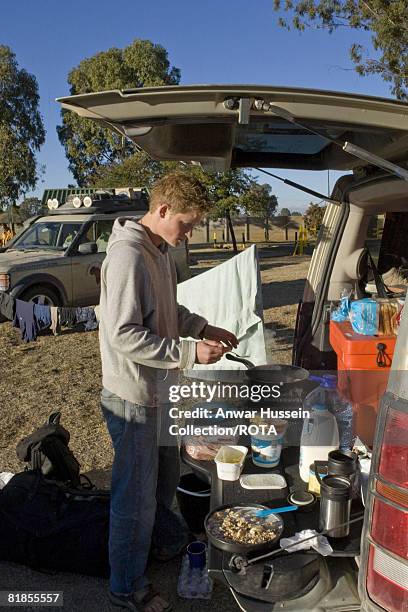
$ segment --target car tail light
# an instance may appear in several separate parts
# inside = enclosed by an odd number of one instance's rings
[[[374,546],[370,546],[367,582],[367,589],[371,599],[384,609],[390,612],[405,612],[408,608],[408,566],[402,561],[400,561]]]
[[[404,559],[408,559],[408,511],[399,510],[376,498],[374,502],[371,535],[374,541]]]
[[[377,481],[376,488],[377,492],[384,497],[389,500],[395,503],[403,506],[408,508],[408,490],[405,491],[397,489],[383,483],[384,482]]]
[[[10,285],[10,276],[7,274],[0,274],[0,291],[6,291],[9,289]]]
[[[391,409],[388,414],[386,422],[381,450],[381,454],[379,468],[379,473],[383,479],[389,482],[408,489],[408,414]]]
[[[387,611],[394,612],[402,612],[408,609],[408,414],[394,409],[389,409],[386,418],[381,446],[381,451],[378,469],[378,477],[375,481],[375,495],[373,503],[370,535],[369,558],[367,573],[367,592],[372,600]]]

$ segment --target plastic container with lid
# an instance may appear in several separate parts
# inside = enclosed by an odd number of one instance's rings
[[[396,342],[396,336],[363,336],[354,332],[349,322],[338,323],[330,321],[330,343],[337,355],[338,386],[342,394],[352,403],[353,413],[353,432],[367,445],[372,447],[378,410],[380,399],[385,391],[387,384]]]
[[[255,466],[266,468],[271,468],[275,467],[279,464],[284,437],[287,426],[287,421],[280,419],[263,419],[259,417],[255,417],[250,423],[259,428],[259,432],[255,434],[251,435],[251,440],[252,460]],[[271,428],[277,433],[268,433]]]
[[[321,377],[314,377],[320,381],[320,386],[308,394],[304,401],[303,406],[304,411],[308,411],[310,415],[304,422],[301,436],[299,469],[302,480],[307,484],[309,480],[309,469],[311,464],[315,461],[323,461],[327,460],[329,451],[339,449],[339,434],[336,417],[329,409],[334,409],[336,400],[338,398],[336,390],[337,380],[335,376],[329,375],[325,375]]]
[[[320,376],[311,376],[310,378],[320,383],[320,387],[312,391],[304,402],[304,406],[312,406],[316,399],[319,402],[324,403],[330,412],[335,416],[339,433],[339,445],[340,449],[351,450],[354,441],[353,434],[353,408],[352,404],[345,394],[338,389],[337,375],[328,374],[324,374]]]

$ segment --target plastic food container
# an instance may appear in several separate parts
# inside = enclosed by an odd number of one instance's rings
[[[245,474],[240,477],[240,484],[243,488],[253,490],[265,490],[270,489],[274,490],[279,489],[283,489],[287,487],[287,484],[285,478],[279,474],[272,473],[268,474]]]
[[[224,446],[219,449],[214,459],[217,466],[217,476],[222,480],[234,481],[239,479],[248,450],[245,446]]]
[[[275,427],[276,433],[265,434],[259,433],[251,436],[252,460],[255,466],[266,468],[275,468],[279,463],[284,437],[287,425],[287,421],[278,419],[264,419],[257,417],[251,419],[251,423],[259,427],[261,432],[263,427],[265,432],[268,432],[271,425]]]

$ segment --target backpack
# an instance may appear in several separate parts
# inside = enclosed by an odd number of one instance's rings
[[[33,470],[38,469],[49,479],[53,479],[62,483],[66,483],[73,487],[78,487],[81,485],[80,480],[80,465],[69,447],[70,434],[65,428],[60,425],[61,412],[55,412],[50,415],[47,423],[42,426],[28,436],[22,439],[17,445],[16,450],[17,456],[20,460],[28,463],[27,469]]]
[[[96,491],[71,489],[45,478],[40,469],[23,471],[15,475],[0,492],[0,560],[21,563],[37,570],[54,572],[65,571],[103,577],[109,577],[108,545],[109,527],[110,491]]]

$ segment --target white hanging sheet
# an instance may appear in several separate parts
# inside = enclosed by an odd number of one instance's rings
[[[211,325],[227,329],[235,334],[239,341],[238,349],[233,352],[246,357],[256,365],[266,364],[266,353],[263,326],[263,315],[262,292],[259,264],[256,247],[252,246],[238,255],[208,271],[178,285],[178,303],[183,305],[191,311],[205,317]],[[218,363],[207,365],[196,364],[193,371],[186,372],[190,377],[195,374],[201,378],[203,373],[198,374],[198,370],[224,370],[245,369],[243,365],[226,360],[224,356]]]

